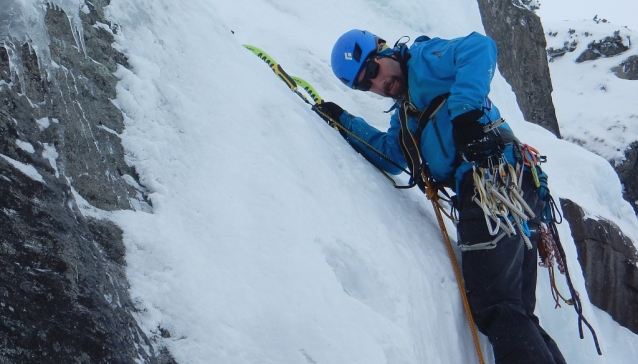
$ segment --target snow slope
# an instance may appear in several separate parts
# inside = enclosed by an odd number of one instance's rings
[[[638,49],[635,45],[638,32],[613,23],[606,23],[590,20],[544,21],[543,24],[549,48],[560,49],[568,42],[571,50],[563,56],[554,58],[549,64],[554,88],[553,96],[562,135],[567,139],[576,143],[610,161],[622,162],[627,148],[638,139],[638,107],[634,101],[638,90],[638,81],[619,78],[611,71],[629,57],[638,55]],[[600,41],[616,34],[629,49],[617,55],[579,63],[574,62],[587,48],[588,44]]]
[[[482,28],[476,2],[471,0],[423,1],[392,0],[310,1],[237,0],[227,1],[112,0],[107,13],[120,27],[115,46],[127,55],[133,70],[120,69],[117,104],[124,112],[127,126],[122,138],[130,163],[135,165],[154,205],[154,213],[123,211],[109,214],[84,206],[85,213],[112,218],[124,229],[131,294],[140,309],[138,318],[143,328],[182,363],[477,363],[452,270],[429,202],[416,191],[397,190],[329,128],[258,59],[240,44],[249,43],[264,49],[288,71],[309,81],[323,97],[383,128],[391,102],[369,94],[347,90],[333,76],[328,62],[332,43],[342,33],[353,28],[369,29],[391,42],[404,35],[460,36]],[[499,75],[495,76],[492,97],[519,136],[549,156],[550,185],[556,197],[572,198],[589,212],[613,220],[638,242],[638,223],[630,206],[621,199],[621,187],[608,162],[523,120],[509,87]],[[542,322],[561,347],[569,363],[632,363],[638,354],[638,338],[587,302],[587,296],[566,222],[560,227],[573,277],[584,303],[584,314],[596,328],[605,356],[597,357],[588,332],[585,340],[578,339],[576,316],[570,307],[554,310],[545,271],[540,271],[538,312]],[[492,360],[488,341],[481,339],[488,361]]]

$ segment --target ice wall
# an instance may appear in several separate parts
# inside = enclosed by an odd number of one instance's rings
[[[3,0],[3,8],[0,12],[0,43],[6,50],[9,60],[12,81],[15,82],[16,78],[24,85],[24,71],[22,67],[22,55],[24,43],[29,43],[29,51],[34,51],[37,56],[40,70],[43,80],[45,75],[49,80],[52,65],[49,51],[50,39],[44,21],[46,11],[48,7],[64,11],[67,15],[78,51],[85,54],[85,49],[82,24],[78,11],[89,12],[84,0]]]

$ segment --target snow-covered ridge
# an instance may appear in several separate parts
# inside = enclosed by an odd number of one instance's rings
[[[638,106],[634,102],[638,89],[638,81],[626,79],[631,72],[630,66],[638,56],[638,33],[626,27],[615,25],[598,18],[584,20],[553,22],[544,22],[551,75],[554,87],[553,97],[562,134],[565,138],[578,144],[610,161],[618,163],[624,161],[626,148],[638,138]]]
[[[577,63],[595,59],[602,57],[612,57],[624,53],[630,49],[632,44],[631,37],[636,33],[624,26],[620,27],[607,22],[605,19],[598,19],[598,16],[591,20],[568,21],[560,22],[553,22],[545,25],[546,37],[548,45],[548,55],[551,62],[569,52],[575,52],[580,55],[575,59]]]

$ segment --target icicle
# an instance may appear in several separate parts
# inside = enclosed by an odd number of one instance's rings
[[[42,79],[50,79],[52,66],[50,52],[50,39],[44,21],[47,7],[65,12],[69,20],[71,29],[78,51],[86,55],[82,23],[78,11],[89,12],[84,0],[3,0],[3,10],[0,14],[0,46],[4,46],[8,54],[12,77],[12,81],[19,81],[21,88],[24,88],[24,73],[22,65],[22,46],[27,42],[36,54],[39,68]]]
[[[56,1],[49,1],[49,3],[57,3],[61,9],[66,13],[70,24],[72,33],[78,49],[81,52],[86,56],[86,50],[83,33],[83,28],[79,13],[81,10],[86,13],[88,13],[88,7],[85,5],[84,0],[58,0]]]

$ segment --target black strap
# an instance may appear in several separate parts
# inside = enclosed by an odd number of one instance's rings
[[[582,312],[582,305],[578,293],[575,289],[571,280],[567,264],[565,264],[565,272],[566,280],[571,296],[572,294],[573,305],[578,317],[578,326],[580,338],[584,339],[582,324],[584,323],[591,332],[598,355],[602,355],[602,354],[596,333],[594,329],[584,316]],[[556,243],[560,257],[565,262],[567,262],[567,258],[559,236],[555,221],[550,221],[548,225],[549,230]]]
[[[430,119],[437,113],[449,96],[449,92],[435,97],[421,114],[418,118],[418,125],[415,133],[419,139],[423,131],[427,125]]]
[[[425,182],[422,177],[422,170],[424,166],[420,152],[420,138],[423,131],[431,119],[439,110],[448,98],[449,92],[435,97],[429,104],[424,111],[420,112],[409,100],[405,100],[401,105],[399,111],[400,128],[399,135],[399,142],[411,175],[409,185],[402,188],[409,188],[417,186],[423,191],[425,191]],[[411,118],[418,118],[417,128],[413,134],[408,127],[408,120]]]

